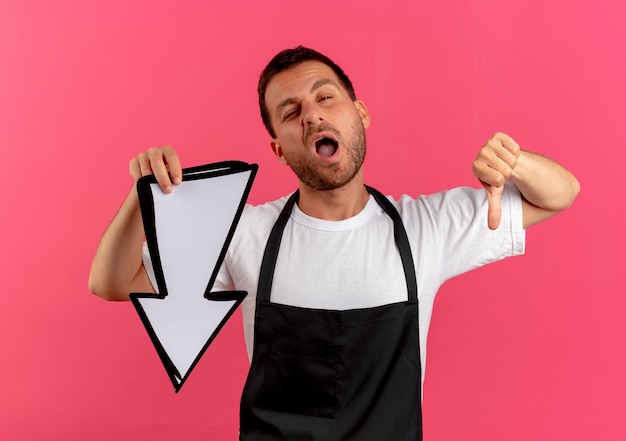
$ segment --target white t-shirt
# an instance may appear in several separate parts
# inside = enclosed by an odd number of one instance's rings
[[[406,283],[399,254],[395,244],[391,219],[370,195],[370,200],[362,211],[353,217],[340,221],[327,221],[307,216],[295,205],[284,231],[275,271],[271,297],[272,302],[302,307],[341,310],[378,306],[407,300]],[[494,231],[487,228],[487,200],[484,190],[462,187],[414,199],[405,195],[396,201],[390,198],[400,214],[407,232],[415,264],[418,285],[420,342],[423,373],[425,369],[427,336],[436,292],[446,280],[482,265],[524,252],[525,233],[523,228],[521,199],[516,187],[507,184],[502,199],[502,217],[500,227]],[[249,292],[242,305],[245,338],[250,359],[252,355],[256,294],[261,262],[269,234],[288,197],[257,206],[246,205],[212,291],[241,290]],[[144,249],[144,262],[155,288],[156,284],[146,246]]]

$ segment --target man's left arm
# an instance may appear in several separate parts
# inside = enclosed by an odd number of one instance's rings
[[[504,184],[508,180],[516,186],[522,195],[523,223],[524,229],[544,220],[569,207],[573,202],[580,190],[580,184],[572,173],[554,161],[542,155],[522,150],[518,144],[508,135],[501,133],[496,133],[483,147],[479,152],[473,164],[473,172],[485,188],[489,202],[488,223],[489,228],[495,229],[499,226],[501,214],[500,202]]]

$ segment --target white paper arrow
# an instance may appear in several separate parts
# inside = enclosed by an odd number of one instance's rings
[[[176,391],[180,389],[204,352],[247,293],[241,291],[214,293],[210,292],[244,206],[257,169],[256,165],[230,161],[183,170],[183,183],[175,188],[174,192],[166,195],[159,188],[154,177],[143,178],[137,183],[146,237],[153,262],[159,294],[131,294],[131,298],[162,360]]]

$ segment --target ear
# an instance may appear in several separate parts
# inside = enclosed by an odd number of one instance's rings
[[[276,139],[272,139],[271,143],[270,144],[273,152],[277,158],[282,164],[286,165],[287,163],[283,153],[282,147],[278,143]]]
[[[369,127],[371,120],[370,115],[363,101],[359,100],[354,100],[354,104],[359,114],[364,127],[367,128]]]

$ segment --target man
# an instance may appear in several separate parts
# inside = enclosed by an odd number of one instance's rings
[[[460,188],[416,199],[404,195],[398,202],[365,185],[362,166],[366,150],[365,131],[371,120],[365,104],[356,98],[351,81],[337,65],[321,53],[300,47],[280,52],[265,68],[259,81],[259,102],[263,120],[271,137],[271,148],[278,160],[292,169],[298,180],[298,191],[277,201],[245,209],[215,285],[214,290],[238,289],[250,292],[242,307],[246,339],[252,361],[241,404],[241,440],[421,440],[421,384],[425,358],[425,343],[435,294],[444,280],[481,265],[524,252],[524,229],[570,206],[579,191],[579,183],[565,168],[540,155],[524,151],[508,136],[498,132],[480,149],[472,168],[485,190]],[[107,299],[128,299],[128,293],[154,291],[149,256],[143,249],[143,232],[136,191],[134,187],[105,233],[95,257],[90,276],[90,290]],[[166,194],[181,182],[181,165],[173,148],[150,149],[129,163],[133,179],[153,173]]]

